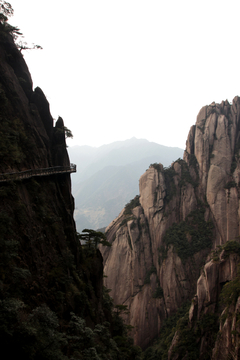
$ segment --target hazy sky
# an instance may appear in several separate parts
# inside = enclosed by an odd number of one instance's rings
[[[202,106],[227,99],[231,102],[235,95],[240,95],[240,79],[239,22],[240,0],[217,1],[213,0],[204,1],[136,0],[9,0],[16,14],[8,22],[19,27],[29,45],[33,43],[41,45],[43,50],[24,51],[23,53],[31,73],[34,85],[41,87],[49,102],[52,115],[55,119],[60,115],[64,120],[66,126],[72,130],[75,139],[69,141],[69,145],[86,145],[97,146],[133,137],[142,138],[164,145],[184,148],[190,126],[195,123],[197,114]]]

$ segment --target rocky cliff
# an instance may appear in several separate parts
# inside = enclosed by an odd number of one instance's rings
[[[8,25],[6,16],[0,12],[0,176],[0,320],[0,344],[3,357],[39,360],[56,359],[60,360],[73,359],[135,359],[141,350],[134,347],[127,336],[125,328],[117,313],[112,312],[113,308],[111,300],[103,284],[103,266],[101,253],[95,248],[84,249],[79,242],[73,218],[74,202],[71,193],[70,173],[56,173],[43,176],[33,176],[22,179],[18,174],[29,170],[35,173],[42,169],[70,166],[65,140],[65,130],[63,121],[60,117],[54,126],[48,102],[40,87],[33,90],[31,76],[21,53],[14,42],[14,28]],[[2,2],[1,10],[10,4]]]
[[[152,164],[141,177],[139,183],[140,197],[131,201],[114,221],[106,228],[108,241],[112,243],[112,248],[102,250],[104,261],[105,285],[112,290],[111,295],[116,303],[128,305],[129,313],[127,320],[134,327],[133,334],[136,343],[144,348],[158,335],[165,319],[173,314],[188,300],[194,298],[195,305],[190,316],[200,318],[203,313],[217,311],[219,295],[224,284],[233,279],[237,272],[238,254],[231,260],[219,258],[213,260],[210,255],[212,250],[224,245],[230,240],[238,241],[239,231],[239,184],[240,166],[239,159],[240,137],[240,97],[235,97],[231,105],[228,101],[203,107],[197,117],[196,124],[190,129],[183,158],[175,161],[168,169],[159,164]]]

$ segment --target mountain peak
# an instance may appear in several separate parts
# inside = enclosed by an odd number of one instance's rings
[[[139,184],[140,196],[130,201],[120,214],[107,228],[107,239],[112,245],[111,250],[103,248],[105,286],[112,289],[110,294],[113,298],[115,303],[127,305],[129,310],[127,321],[133,327],[132,334],[136,344],[146,348],[158,334],[164,320],[173,314],[187,301],[193,298],[192,305],[189,313],[192,329],[186,328],[194,333],[198,322],[206,315],[212,318],[220,316],[219,310],[219,294],[224,283],[235,279],[240,258],[239,254],[240,210],[239,198],[240,186],[240,152],[239,148],[240,136],[240,97],[234,97],[232,105],[225,101],[220,104],[213,103],[200,109],[196,123],[190,129],[183,158],[175,161],[167,168],[154,164],[140,177]],[[219,347],[228,349],[227,339],[231,338],[231,330],[236,331],[234,310],[235,306],[228,319],[229,332],[218,333],[222,340],[210,345],[218,352]],[[206,351],[208,336],[212,336],[211,329],[209,333],[196,336],[196,358],[203,359],[198,354],[198,344],[205,344],[200,351]],[[181,336],[179,331],[171,348],[181,343]],[[231,349],[238,351],[236,347],[236,337],[232,337]],[[240,301],[238,291],[234,305]],[[218,328],[216,323],[215,334],[217,339]],[[231,247],[228,254],[222,251]],[[177,358],[185,358],[185,353]],[[225,352],[221,359],[227,358]],[[212,248],[215,255],[213,261]],[[227,314],[226,308],[223,313]]]

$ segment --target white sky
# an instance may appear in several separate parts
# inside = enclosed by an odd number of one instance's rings
[[[69,145],[85,145],[98,146],[120,140],[125,140],[132,137],[143,138],[163,145],[184,148],[190,126],[195,124],[197,114],[202,106],[227,99],[231,101],[235,96],[240,94],[240,77],[239,22],[240,0],[217,1],[213,0],[180,0],[56,0],[8,0],[14,9],[14,17],[10,18],[9,23],[19,27],[29,45],[33,43],[41,45],[43,50],[24,51],[23,53],[33,79],[34,87],[39,86],[45,94],[49,102],[52,115],[55,119],[60,115],[64,119],[65,125],[73,131],[74,139],[69,141]]]

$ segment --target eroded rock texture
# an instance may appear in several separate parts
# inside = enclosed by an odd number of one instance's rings
[[[179,159],[166,169],[160,164],[152,164],[141,177],[139,183],[140,196],[131,201],[114,221],[106,228],[108,241],[112,243],[112,248],[102,250],[104,260],[105,284],[110,290],[115,303],[128,305],[130,311],[126,320],[134,327],[132,334],[136,343],[144,348],[158,334],[164,319],[172,314],[188,299],[195,297],[195,314],[205,310],[207,304],[216,304],[222,283],[231,280],[236,272],[236,265],[208,261],[201,276],[199,269],[211,258],[207,257],[211,250],[231,239],[236,239],[239,234],[239,180],[240,167],[239,160],[240,134],[239,130],[240,98],[235,96],[231,105],[228,101],[203,107],[198,114],[196,124],[190,128],[183,160]]]

